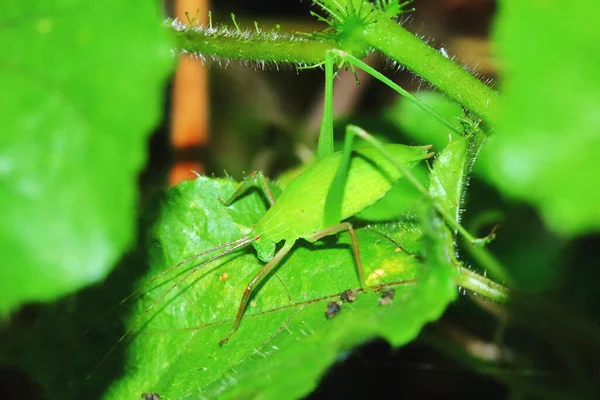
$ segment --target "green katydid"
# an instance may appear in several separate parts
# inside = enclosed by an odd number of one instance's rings
[[[232,329],[220,343],[224,343],[238,327],[252,290],[282,259],[292,248],[299,238],[312,242],[348,229],[351,236],[353,251],[361,287],[367,289],[354,232],[351,224],[347,222],[340,222],[354,215],[376,201],[388,192],[394,182],[403,176],[398,168],[374,147],[363,147],[354,151],[356,155],[350,161],[350,153],[335,152],[316,162],[290,182],[278,199],[275,199],[264,176],[259,172],[250,174],[228,200],[222,201],[225,206],[229,205],[251,187],[258,184],[271,204],[270,208],[248,235],[191,257],[166,270],[164,274],[181,265],[206,254],[228,247],[230,247],[192,269],[172,285],[174,288],[205,265],[235,250],[251,244],[255,247],[258,258],[267,263],[249,283],[242,297]],[[345,176],[347,181],[337,223],[326,221],[326,199],[337,172],[346,169],[349,173],[337,176]],[[385,146],[385,150],[408,169],[422,160],[432,156],[429,150],[431,146],[409,146],[393,144]],[[348,126],[347,131],[348,139],[358,134],[364,137],[364,132],[355,126]],[[168,289],[163,295],[155,300],[148,310],[163,299],[169,293]],[[276,244],[284,242],[282,247],[276,250]]]
[[[208,264],[232,252],[251,244],[255,247],[258,258],[267,263],[248,284],[242,296],[232,328],[218,344],[223,345],[238,328],[252,291],[269,272],[273,270],[293,247],[299,238],[312,242],[347,230],[351,236],[353,254],[361,287],[368,290],[363,272],[358,245],[353,227],[349,222],[340,222],[354,215],[387,194],[394,182],[403,176],[397,166],[398,161],[407,170],[422,160],[431,157],[430,146],[408,146],[396,144],[384,145],[387,155],[382,156],[379,149],[372,147],[364,147],[354,150],[355,156],[351,158],[351,152],[335,152],[312,165],[289,183],[276,201],[266,180],[260,172],[250,174],[228,200],[221,200],[226,207],[251,187],[258,184],[271,204],[265,215],[256,224],[250,233],[236,240],[215,247],[187,258],[172,266],[150,280],[148,284],[184,264],[218,250],[224,250],[188,271],[154,301],[139,318],[143,317],[179,285]],[[326,203],[330,202],[327,198],[334,181],[339,181],[339,177],[343,178],[345,189],[337,223],[327,223]],[[347,126],[346,149],[351,149],[352,137],[358,135],[369,140],[377,141],[356,126]],[[132,330],[131,326],[98,364],[90,376]],[[281,242],[283,246],[276,250],[276,244]],[[394,163],[387,159],[391,153]],[[122,304],[137,291],[121,301]]]

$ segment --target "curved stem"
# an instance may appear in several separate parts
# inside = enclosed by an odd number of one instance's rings
[[[457,285],[462,287],[487,298],[502,303],[507,303],[509,296],[509,290],[505,287],[462,266],[461,264],[457,266],[458,275],[456,279]]]
[[[381,19],[376,22],[370,24],[360,31],[361,38],[369,45],[390,57],[424,79],[462,105],[493,125],[497,121],[498,107],[498,93],[480,81],[460,66],[444,56],[428,44],[399,25],[396,21],[389,19]]]

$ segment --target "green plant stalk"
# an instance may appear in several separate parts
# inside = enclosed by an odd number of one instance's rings
[[[446,58],[435,49],[419,38],[406,30],[394,20],[388,19],[380,19],[356,33],[365,43],[393,59],[437,88],[462,105],[493,125],[497,121],[498,107],[498,93],[483,83],[466,71],[459,65]]]
[[[509,290],[505,287],[464,267],[457,262],[456,261],[457,266],[456,266],[458,273],[456,277],[457,285],[487,298],[504,304],[509,300]]]
[[[505,282],[510,287],[514,289],[515,283],[511,276],[509,276],[505,268],[500,261],[495,258],[486,248],[468,243],[465,247],[466,249],[481,266],[496,279]]]
[[[295,65],[314,65],[323,63],[325,59],[325,54],[336,47],[336,43],[332,41],[292,36],[279,33],[275,31],[270,32],[262,31],[255,32],[249,31],[248,32],[232,30],[224,27],[219,29],[190,28],[176,32],[176,41],[175,48],[180,51],[197,55],[208,59],[215,58],[231,59],[270,63],[289,63]]]
[[[354,54],[341,43],[336,43],[336,38],[346,43],[353,43],[352,48],[376,49],[404,66],[492,125],[497,121],[498,105],[498,93],[480,81],[460,66],[445,57],[427,43],[405,29],[394,20],[374,8],[370,3],[363,1],[362,7],[372,9],[371,20],[360,29],[354,29],[349,32],[339,32],[326,38],[305,37],[282,34],[277,31],[245,30],[223,26],[218,28],[189,27],[185,29],[175,26],[176,49],[203,57],[232,59],[253,61],[259,63],[287,63],[299,66],[312,66],[321,65],[325,62],[327,52],[336,49],[341,49],[359,58],[362,54]],[[340,4],[335,0],[326,0],[322,3],[334,9]]]

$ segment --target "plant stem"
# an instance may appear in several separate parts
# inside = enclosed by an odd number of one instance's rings
[[[496,279],[505,282],[510,287],[514,288],[515,283],[506,271],[506,269],[486,248],[476,245],[471,245],[467,244],[465,247],[467,250],[482,267]]]
[[[323,64],[327,51],[335,48],[336,42],[282,34],[276,31],[266,31],[250,32],[231,30],[227,27],[215,28],[189,27],[183,30],[176,31],[176,49],[185,53],[192,53],[200,58],[217,59],[221,58],[253,61],[259,63],[288,63],[301,66]]]
[[[458,274],[456,279],[457,285],[490,299],[502,303],[507,303],[509,295],[509,290],[505,287],[462,266],[458,264],[457,268]]]
[[[498,105],[498,93],[470,74],[457,64],[446,58],[435,49],[422,40],[403,28],[394,20],[383,18],[373,23],[368,25],[358,33],[366,43],[390,57],[442,91],[459,103],[493,125],[497,121]]]

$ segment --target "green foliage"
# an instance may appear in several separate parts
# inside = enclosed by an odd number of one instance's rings
[[[467,180],[469,171],[469,138],[461,138],[449,144],[437,157],[435,166],[431,175],[431,182],[429,187],[429,191],[433,199],[439,201],[443,207],[447,210],[454,220],[460,221],[460,209],[465,181]]]
[[[347,289],[360,287],[347,233],[311,244],[300,242],[252,296],[239,329],[224,347],[216,346],[231,327],[242,292],[262,265],[251,245],[203,266],[209,256],[191,261],[147,283],[170,266],[192,255],[248,234],[266,212],[265,200],[253,191],[226,208],[217,198],[229,196],[237,185],[234,181],[202,177],[167,190],[162,200],[151,205],[140,227],[148,234],[149,270],[136,271],[147,264],[143,245],[104,286],[41,309],[23,329],[17,322],[7,334],[11,342],[0,351],[2,364],[18,365],[55,398],[139,398],[143,392],[156,392],[164,398],[299,398],[314,389],[326,368],[358,344],[381,336],[397,347],[415,339],[427,322],[437,320],[457,295],[456,285],[505,304],[508,297],[526,311],[510,314],[532,326],[535,350],[527,355],[527,335],[521,336],[523,358],[549,355],[538,339],[542,331],[557,356],[546,365],[565,365],[577,387],[584,390],[585,357],[597,359],[595,352],[569,353],[568,343],[582,338],[597,344],[597,329],[564,310],[510,291],[462,266],[473,262],[504,283],[535,292],[554,284],[567,238],[600,229],[600,213],[595,203],[598,151],[598,58],[594,47],[599,38],[592,19],[599,6],[579,3],[570,6],[567,20],[561,4],[548,2],[503,2],[496,34],[505,66],[502,97],[394,21],[406,5],[398,1],[323,0],[317,3],[327,12],[325,32],[291,37],[272,31],[187,27],[174,23],[175,50],[193,52],[200,56],[312,66],[329,62],[331,83],[334,63],[349,62],[375,49],[424,78],[445,94],[420,93],[421,99],[443,117],[435,120],[408,101],[401,100],[381,118],[418,144],[433,144],[437,153],[432,170],[416,169],[402,178],[384,198],[354,216],[368,286],[397,290],[392,305],[379,305],[380,293],[359,293],[356,302],[342,304],[340,315],[326,319],[325,307]],[[135,178],[144,160],[144,140],[157,119],[161,86],[170,63],[169,40],[154,3],[60,1],[51,5],[32,0],[3,5],[0,27],[0,85],[11,94],[0,101],[4,132],[0,138],[0,249],[5,267],[1,269],[0,317],[26,301],[50,300],[102,278],[132,241],[136,201]],[[544,230],[534,213],[512,214],[507,231],[495,242],[475,239],[460,223],[470,169],[481,148],[484,153],[477,170],[505,195],[533,204],[561,239]],[[484,216],[493,207],[508,208],[495,192],[476,201]],[[567,274],[585,306],[594,309],[580,288],[584,283]],[[133,295],[109,317],[98,317],[132,291]],[[291,207],[306,205],[312,192],[308,186]],[[573,245],[569,267],[577,268],[579,249]],[[534,359],[520,363],[535,372]],[[545,395],[554,382],[542,382]],[[465,119],[482,117],[481,124]],[[364,221],[389,221],[368,225]]]
[[[456,294],[452,272],[445,268],[431,269],[425,276],[416,258],[399,250],[394,243],[369,229],[358,229],[358,236],[368,284],[395,287],[396,296],[391,306],[378,305],[379,293],[370,294],[360,293],[355,303],[343,303],[341,313],[331,320],[324,317],[327,303],[338,299],[341,291],[360,288],[350,248],[348,235],[313,245],[305,243],[295,249],[253,298],[238,332],[222,348],[216,345],[230,328],[241,294],[250,279],[262,265],[251,248],[233,253],[206,267],[177,286],[148,313],[143,313],[151,304],[199,261],[186,265],[142,289],[126,323],[136,333],[127,347],[125,374],[109,388],[105,398],[136,398],[143,391],[153,391],[170,398],[201,394],[207,398],[236,398],[261,393],[261,398],[297,398],[312,391],[324,371],[340,353],[370,338],[382,336],[397,346],[412,340],[426,322],[437,319],[447,304]],[[153,231],[153,255],[150,269],[141,283],[161,272],[167,266],[195,253],[242,236],[265,212],[265,201],[255,192],[226,208],[218,200],[219,195],[226,197],[237,187],[235,182],[201,177],[171,189],[158,211],[159,215]],[[418,252],[421,234],[412,221],[394,225],[394,233],[405,247]]]
[[[0,138],[0,250],[5,268],[1,268],[0,315],[5,315],[23,302],[50,300],[102,279],[133,241],[136,200],[136,177],[145,160],[146,137],[159,118],[164,79],[171,63],[168,51],[169,41],[154,2],[124,4],[118,0],[100,2],[66,1],[52,3],[32,1],[10,1],[2,6],[0,28],[1,57],[0,68],[0,84],[5,94],[0,101],[0,109],[3,132]]]
[[[526,201],[536,206],[554,231],[567,236],[600,230],[600,209],[598,205],[598,157],[600,145],[598,110],[600,106],[600,81],[597,74],[600,69],[600,57],[595,49],[600,39],[600,32],[596,27],[600,4],[593,2],[575,2],[567,6],[560,2],[524,2],[502,1],[496,32],[496,41],[503,59],[503,77],[502,118],[498,121],[497,132],[486,147],[483,169],[490,180],[508,196]]]

